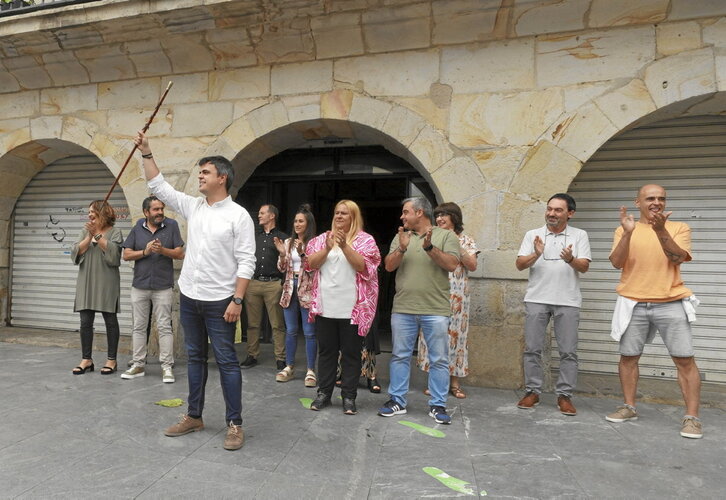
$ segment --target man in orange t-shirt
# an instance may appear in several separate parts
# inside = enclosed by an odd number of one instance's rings
[[[621,226],[615,230],[613,246],[609,259],[614,267],[622,270],[621,278],[616,290],[620,296],[618,300],[632,308],[632,316],[620,340],[620,352],[619,373],[625,404],[605,418],[612,423],[638,419],[635,403],[639,373],[638,363],[651,328],[657,328],[677,368],[679,385],[684,396],[687,411],[682,423],[681,436],[689,438],[702,438],[702,426],[698,416],[700,397],[700,374],[695,362],[690,325],[682,302],[693,294],[684,284],[680,274],[680,263],[692,260],[690,230],[687,224],[667,220],[673,212],[665,212],[666,192],[663,187],[650,184],[640,188],[635,203],[641,214],[637,223],[633,215],[628,215],[625,207],[620,208]]]

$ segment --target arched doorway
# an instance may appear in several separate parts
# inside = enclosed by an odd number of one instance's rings
[[[726,117],[717,115],[701,115],[653,121],[618,135],[603,145],[586,163],[568,190],[577,199],[578,209],[572,225],[589,231],[593,260],[589,272],[582,277],[583,302],[578,353],[582,372],[617,373],[617,344],[609,336],[612,313],[616,297],[614,290],[621,272],[612,268],[608,260],[614,230],[619,224],[618,208],[623,205],[638,216],[633,202],[638,188],[647,183],[662,184],[668,191],[667,209],[673,211],[671,219],[688,223],[692,230],[693,261],[683,265],[681,269],[685,283],[702,302],[697,312],[698,321],[692,325],[696,355],[704,381],[726,383],[726,342],[723,338],[723,330],[726,325],[726,286],[723,279],[726,254],[722,232],[726,219]],[[647,346],[640,364],[641,375],[662,378],[676,378],[675,368],[659,336],[655,342]]]
[[[236,200],[250,212],[254,218],[259,206],[270,203],[277,206],[280,211],[279,228],[289,233],[294,213],[302,203],[309,203],[317,221],[318,234],[330,228],[332,212],[336,202],[341,199],[351,199],[358,203],[363,213],[366,231],[374,237],[383,257],[387,254],[390,243],[400,224],[401,199],[411,196],[425,196],[435,205],[436,197],[428,183],[410,163],[379,145],[355,146],[338,144],[320,148],[295,148],[286,150],[264,161],[239,190]],[[393,274],[381,272],[378,322],[380,331],[385,332],[390,330],[390,314],[393,296]]]
[[[32,178],[18,198],[13,214],[12,237],[11,299],[9,321],[12,326],[31,327],[58,330],[77,330],[79,326],[78,314],[73,312],[78,267],[71,262],[70,250],[87,219],[87,212],[90,201],[104,198],[115,177],[99,159],[82,148],[66,146],[73,154],[50,163]],[[122,334],[129,334],[131,329],[131,308],[128,293],[132,279],[132,268],[123,262],[120,267],[121,281],[121,308],[119,322]],[[116,224],[126,236],[131,228],[129,208],[122,190],[118,187],[109,199],[116,212],[117,218]],[[96,331],[105,331],[104,322],[96,320],[94,327]]]

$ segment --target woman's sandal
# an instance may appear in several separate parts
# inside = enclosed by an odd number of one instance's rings
[[[451,387],[450,388],[450,392],[455,398],[460,399],[464,399],[468,396],[464,393],[460,386],[453,386]]]
[[[367,379],[367,385],[370,392],[373,393],[377,394],[381,393],[381,386],[379,382],[378,382],[376,378],[372,378],[374,379]]]
[[[316,387],[317,385],[317,379],[315,374],[314,371],[308,370],[304,380],[304,386],[309,388]]]
[[[103,375],[108,375],[112,374],[116,372],[118,367],[118,363],[116,363],[113,367],[105,366],[101,368],[100,373]]]
[[[72,372],[75,375],[85,374],[86,371],[92,372],[96,369],[95,368],[93,363],[90,364],[85,367],[78,366],[73,369]]]

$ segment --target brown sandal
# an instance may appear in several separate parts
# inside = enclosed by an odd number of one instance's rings
[[[453,386],[451,387],[450,388],[450,392],[455,398],[460,399],[464,399],[468,396],[464,393],[460,386]]]

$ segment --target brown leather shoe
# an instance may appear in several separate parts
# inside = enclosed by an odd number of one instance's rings
[[[577,414],[576,408],[574,406],[571,401],[571,398],[563,395],[560,395],[557,400],[557,404],[558,408],[563,415],[574,416]]]
[[[171,426],[165,430],[164,435],[171,437],[176,437],[197,431],[201,431],[204,427],[203,421],[200,417],[199,419],[193,418],[186,414],[184,414],[178,423]]]
[[[242,429],[241,425],[236,425],[230,422],[223,446],[225,450],[235,450],[239,449],[243,446],[244,442],[244,433]]]
[[[532,409],[539,404],[539,395],[534,392],[527,392],[523,398],[518,402],[517,407],[521,409]]]

